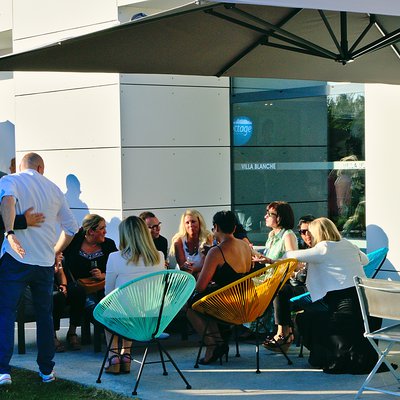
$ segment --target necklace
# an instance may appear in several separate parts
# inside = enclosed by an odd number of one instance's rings
[[[198,245],[195,244],[190,242],[190,244],[188,240],[187,240],[185,244],[185,248],[188,254],[190,255],[194,255],[198,254]]]

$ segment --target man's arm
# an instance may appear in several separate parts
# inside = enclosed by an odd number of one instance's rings
[[[5,232],[13,230],[14,221],[15,221],[16,212],[15,207],[16,201],[14,197],[9,195],[7,195],[2,198],[0,206],[0,212],[3,218],[4,228]],[[22,247],[20,243],[14,234],[9,234],[7,237],[11,247],[15,252],[19,254],[22,259],[25,254],[25,250]]]
[[[62,231],[58,240],[54,248],[56,254],[63,251],[71,242],[74,236],[75,235],[68,235],[63,231]]]
[[[26,210],[24,214],[20,214],[16,215],[13,226],[15,226],[12,228],[18,230],[25,229],[29,226],[38,227],[44,222],[45,218],[44,213],[32,213],[33,207]],[[5,229],[3,220],[0,213],[0,231],[4,231]]]
[[[16,214],[15,207],[16,201],[14,197],[12,196],[4,196],[2,199],[0,207],[0,212],[3,218],[4,228],[5,232],[12,230],[13,228]]]

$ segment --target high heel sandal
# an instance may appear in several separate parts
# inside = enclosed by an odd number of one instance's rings
[[[109,358],[108,359],[108,366],[105,367],[105,371],[106,373],[115,374],[119,374],[121,369],[120,359],[119,355],[114,355]],[[118,360],[117,362],[115,361]]]
[[[217,361],[218,360],[220,361],[220,365],[222,365],[222,358],[225,354],[226,358],[226,363],[228,360],[229,346],[226,344],[220,344],[222,345],[217,345],[213,351],[212,356],[207,360],[204,358],[206,357],[202,358],[198,361],[198,364],[203,365],[208,365]]]
[[[120,372],[123,373],[130,373],[131,362],[132,358],[130,354],[128,353],[126,353],[120,356]]]
[[[287,336],[279,335],[277,339],[273,338],[272,339],[268,339],[263,343],[263,347],[269,350],[277,352],[281,352],[287,353],[288,350],[290,346],[294,340],[294,336],[292,332],[290,332]]]

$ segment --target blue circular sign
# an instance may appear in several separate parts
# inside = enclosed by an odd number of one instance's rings
[[[248,142],[252,136],[253,132],[253,121],[249,118],[245,116],[240,116],[233,119],[233,140],[235,146],[242,146],[248,143]]]

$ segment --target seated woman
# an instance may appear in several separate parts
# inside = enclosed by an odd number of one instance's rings
[[[322,298],[328,307],[328,312],[320,312],[306,311],[298,315],[297,321],[300,331],[303,336],[303,343],[310,351],[309,361],[312,366],[323,368],[324,372],[337,374],[342,373],[363,374],[371,371],[376,362],[376,353],[368,341],[363,335],[364,329],[360,307],[353,279],[354,275],[365,276],[362,266],[368,263],[368,257],[354,245],[347,240],[342,238],[338,230],[332,221],[326,218],[318,218],[309,224],[313,247],[309,249],[287,252],[286,256],[308,263],[307,287],[314,302]],[[377,326],[372,329],[378,329],[381,320],[375,319],[372,324]]]
[[[157,250],[149,231],[145,223],[141,218],[134,216],[130,216],[121,222],[119,226],[120,251],[110,254],[107,264],[107,269],[105,289],[105,294],[109,293],[116,288],[127,282],[144,275],[165,269],[165,262],[163,253]],[[118,345],[118,337],[115,336],[108,357],[108,364],[105,370],[108,373],[119,374],[120,372],[129,373],[131,361],[130,352],[125,351],[131,347],[131,342],[122,339],[122,347],[116,352]],[[106,330],[107,344],[111,340],[111,334]]]
[[[298,246],[296,236],[293,231],[295,221],[293,211],[289,203],[282,201],[275,201],[267,205],[265,217],[264,217],[266,226],[271,229],[265,247],[263,255],[259,254],[253,257],[253,261],[260,264],[271,264],[282,257],[286,251],[293,250],[297,250]],[[281,346],[289,346],[294,339],[290,325],[287,321],[281,320],[279,313],[279,309],[275,308],[275,320],[278,325],[277,331],[274,337],[266,340],[265,344],[270,349],[276,349],[278,340]],[[261,323],[265,332],[269,332],[273,329],[271,321],[271,308],[269,307],[262,318]],[[251,331],[255,332],[255,322],[250,327]]]
[[[203,251],[205,245],[212,245],[212,234],[207,229],[203,216],[196,210],[189,209],[184,212],[181,218],[178,232],[173,236],[171,246],[170,254],[175,256],[178,265],[181,270],[197,275],[202,268],[205,256]]]
[[[291,316],[292,306],[290,299],[295,296],[305,293],[307,290],[305,283],[306,277],[306,265],[302,263],[296,272],[281,289],[277,294],[273,302],[274,308],[274,314],[275,322],[278,326],[277,335],[270,339],[266,339],[263,345],[269,350],[276,351],[287,351],[293,339],[292,330],[292,320]],[[300,238],[298,242],[299,248],[311,248],[311,237],[308,229],[309,223],[316,218],[311,215],[306,215],[301,217],[298,223]]]
[[[234,232],[236,224],[236,219],[234,213],[230,211],[220,211],[213,216],[213,231],[216,239],[219,244],[211,248],[208,252],[205,258],[204,265],[197,280],[196,291],[190,302],[192,304],[207,294],[229,284],[242,277],[250,271],[252,264],[252,251],[248,244],[244,241],[234,237]],[[220,335],[214,333],[218,331],[218,326],[214,323],[208,323],[208,333],[212,332],[213,334],[205,337],[206,347],[206,354],[198,363],[205,365],[222,358],[223,355],[228,353],[228,345],[224,343]],[[202,316],[189,308],[187,314],[189,320],[196,331],[202,336],[206,326],[206,323]]]
[[[67,293],[67,302],[71,307],[71,315],[69,329],[67,333],[67,342],[71,350],[80,350],[80,344],[76,332],[76,328],[81,325],[81,320],[84,312],[92,312],[97,303],[104,297],[104,285],[106,268],[106,264],[110,253],[117,251],[115,243],[112,239],[106,238],[106,223],[104,218],[96,214],[87,214],[82,221],[82,226],[69,245],[63,252],[65,273],[68,280]],[[88,294],[84,287],[78,284],[78,280],[82,278],[92,278],[94,282],[104,282],[97,291]]]

